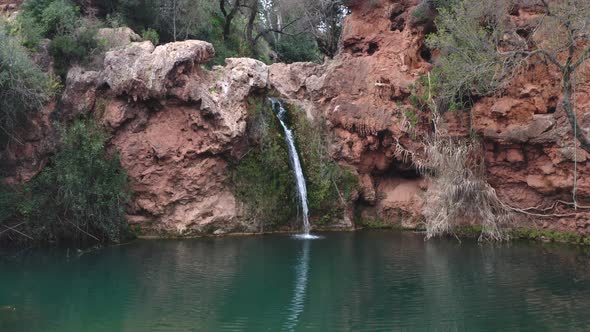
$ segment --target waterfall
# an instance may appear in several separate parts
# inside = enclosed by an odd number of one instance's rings
[[[293,135],[292,130],[287,126],[285,117],[287,112],[282,103],[278,99],[270,98],[273,110],[277,111],[277,116],[284,130],[285,136],[285,140],[287,144],[290,161],[296,180],[298,195],[299,200],[303,214],[303,229],[304,233],[303,236],[309,236],[310,228],[308,214],[309,213],[307,197],[307,189],[305,180],[298,153],[297,152]]]

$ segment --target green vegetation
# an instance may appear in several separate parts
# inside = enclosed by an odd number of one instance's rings
[[[298,211],[297,195],[295,191],[295,183],[289,163],[287,148],[280,123],[263,97],[251,99],[250,118],[248,126],[248,135],[251,145],[256,147],[247,152],[233,167],[233,181],[238,199],[244,203],[248,216],[262,230],[269,227],[278,227],[287,222],[295,221]],[[297,146],[306,178],[311,219],[314,224],[325,224],[342,217],[344,204],[349,198],[356,185],[356,178],[350,173],[330,160],[326,150],[325,131],[320,129],[318,124],[307,119],[304,113],[295,107],[290,107],[288,121],[293,128]]]
[[[305,112],[292,105],[289,109],[291,114],[296,142],[307,183],[309,208],[312,219],[319,224],[328,223],[343,216],[344,208],[357,184],[355,175],[334,162],[330,157],[327,150],[327,129],[323,127],[324,121],[320,118],[309,121]]]
[[[157,31],[151,28],[149,28],[143,30],[141,35],[143,40],[147,40],[152,42],[152,44],[157,45],[159,44],[159,35]]]
[[[509,68],[504,69],[498,66],[500,59],[497,49],[496,41],[500,38],[503,31],[503,17],[498,10],[496,2],[484,1],[460,1],[452,6],[438,8],[439,15],[435,20],[437,31],[427,37],[427,45],[432,48],[440,50],[441,54],[436,65],[436,74],[441,78],[436,90],[437,96],[448,102],[458,103],[464,106],[469,106],[473,97],[487,95],[499,88]]]
[[[255,147],[246,152],[244,156],[233,166],[233,181],[237,198],[244,203],[248,217],[259,226],[260,230],[290,221],[297,212],[297,198],[293,183],[294,179],[290,170],[287,148],[284,142],[278,121],[263,98],[252,98],[249,112],[248,135],[251,145]]]
[[[582,245],[590,245],[590,238],[580,234],[569,232],[558,231],[546,229],[537,229],[531,228],[519,227],[517,228],[507,230],[507,236],[513,239],[518,239],[539,241],[548,242],[566,243]],[[475,238],[479,237],[482,231],[482,227],[476,225],[468,226],[464,225],[456,228],[455,233],[457,236],[467,238]]]
[[[19,43],[16,39],[10,36],[0,28],[0,146],[1,148],[8,139],[17,139],[14,132],[16,128],[26,120],[29,114],[38,110],[48,100],[48,96],[50,89],[50,81],[46,75],[31,61],[26,51]]]
[[[62,133],[62,148],[51,160],[50,164],[35,178],[23,188],[0,188],[0,223],[5,226],[21,224],[18,229],[23,234],[7,233],[12,237],[21,235],[17,240],[28,240],[53,243],[62,241],[85,240],[104,242],[118,241],[125,237],[126,225],[124,217],[126,204],[131,196],[127,188],[127,175],[121,166],[117,157],[109,155],[105,150],[106,134],[91,121],[78,120]]]
[[[26,0],[23,5],[12,32],[19,37],[24,45],[32,49],[36,49],[41,39],[46,38],[51,39],[49,49],[54,61],[54,70],[57,75],[64,79],[69,68],[75,64],[87,64],[92,61],[92,56],[101,50],[95,35],[102,23],[93,19],[81,17],[79,7],[75,6],[70,0]]]
[[[378,218],[364,219],[366,218],[360,218],[356,220],[356,224],[364,228],[377,229],[401,229],[401,226],[399,226],[389,223],[382,219]]]

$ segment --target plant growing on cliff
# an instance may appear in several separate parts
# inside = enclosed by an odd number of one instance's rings
[[[468,107],[473,97],[487,95],[494,92],[501,86],[511,69],[501,66],[501,58],[497,51],[497,45],[505,28],[503,11],[497,8],[507,6],[505,1],[498,2],[481,0],[473,1],[460,0],[452,3],[443,5],[438,3],[438,16],[435,20],[437,31],[427,37],[427,46],[441,51],[434,72],[434,76],[441,77],[436,87],[436,96],[448,103],[458,103]]]
[[[312,217],[322,222],[327,223],[338,219],[342,219],[344,211],[352,193],[356,187],[356,178],[351,172],[337,164],[330,156],[327,147],[327,129],[322,125],[326,122],[320,118],[312,120],[308,119],[304,111],[293,106],[289,109],[293,113],[294,131],[306,179],[308,192],[308,201]]]
[[[426,223],[427,238],[448,234],[454,234],[455,228],[462,224],[474,222],[480,224],[482,228],[479,240],[490,240],[497,241],[508,238],[503,228],[512,218],[512,213],[497,197],[495,191],[485,180],[485,167],[481,147],[476,141],[456,140],[450,138],[434,137],[430,143],[426,145],[426,162],[422,166],[429,170],[423,173],[430,179],[430,184],[426,194],[426,203],[424,207],[424,212]]]
[[[263,98],[250,98],[248,129],[248,145],[252,147],[233,165],[232,180],[237,198],[243,203],[247,217],[253,221],[261,232],[267,227],[279,225],[292,219],[296,212],[297,203],[293,185],[294,181],[289,165],[287,151],[277,121]]]
[[[33,62],[29,57],[25,49],[22,48],[17,40],[9,35],[2,29],[0,29],[0,143],[6,141],[6,139],[11,138],[18,140],[14,133],[15,128],[26,120],[28,115],[32,112],[39,110],[48,99],[49,81],[47,77]]]
[[[590,56],[590,3],[586,0],[570,0],[558,1],[536,0],[528,4],[540,7],[540,13],[531,26],[519,32],[510,27],[506,18],[514,5],[509,1],[460,0],[448,8],[439,9],[440,14],[436,21],[438,31],[428,37],[428,45],[441,50],[441,57],[437,66],[444,78],[439,93],[447,100],[456,100],[465,101],[471,97],[488,95],[498,90],[521,68],[534,58],[540,58],[546,61],[561,74],[563,95],[561,105],[567,116],[574,135],[584,150],[590,153],[590,139],[577,121],[574,102],[574,91],[576,84],[576,75]]]
[[[425,196],[426,200],[423,210],[426,226],[426,239],[447,234],[455,235],[455,231],[460,225],[475,223],[481,225],[480,241],[487,240],[498,241],[509,238],[504,228],[513,218],[512,210],[498,198],[495,191],[487,182],[485,178],[485,164],[482,147],[476,139],[464,139],[450,137],[442,122],[432,91],[434,82],[429,73],[424,81],[421,104],[432,111],[432,118],[434,131],[424,142],[424,158],[420,159],[415,155],[413,159],[418,169],[429,181],[429,186]]]
[[[14,242],[23,241],[50,242],[84,240],[103,242],[118,241],[125,237],[126,225],[124,216],[127,202],[130,198],[126,172],[121,166],[117,157],[109,154],[105,149],[107,135],[92,121],[78,120],[62,132],[62,148],[50,161],[49,165],[35,178],[28,184],[11,188],[0,184],[0,239],[8,237]]]
[[[126,223],[124,217],[126,205],[130,197],[127,182],[127,176],[117,157],[109,155],[105,150],[106,134],[95,124],[91,121],[78,120],[62,133],[62,148],[51,160],[50,164],[27,187],[30,210],[27,215],[21,214],[21,218],[28,219],[28,228],[35,239],[42,241],[52,241],[83,239],[102,242],[117,241],[123,237]]]

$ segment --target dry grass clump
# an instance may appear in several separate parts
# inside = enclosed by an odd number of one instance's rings
[[[471,140],[459,140],[437,136],[425,145],[426,159],[425,164],[420,167],[422,172],[430,181],[430,185],[426,195],[426,202],[424,210],[426,221],[426,239],[447,234],[455,234],[455,229],[458,225],[475,222],[482,226],[482,230],[479,240],[500,241],[508,238],[502,227],[512,220],[512,213],[498,198],[494,189],[485,181],[485,168],[482,148],[478,142]]]

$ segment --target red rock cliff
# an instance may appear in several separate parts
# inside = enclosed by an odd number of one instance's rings
[[[420,220],[424,189],[428,186],[412,165],[411,153],[419,153],[423,146],[417,134],[428,132],[428,122],[419,120],[415,129],[410,127],[404,111],[409,105],[410,88],[420,75],[431,70],[432,54],[423,45],[427,27],[411,25],[410,12],[419,1],[354,1],[345,22],[340,55],[321,65],[306,63],[265,65],[253,59],[228,59],[226,66],[207,71],[199,66],[213,56],[211,44],[198,41],[187,41],[155,47],[148,42],[132,43],[108,52],[102,70],[94,72],[75,68],[68,75],[67,87],[60,103],[64,119],[82,112],[93,112],[112,132],[111,148],[120,152],[123,166],[128,170],[135,196],[129,210],[129,220],[148,228],[183,234],[250,230],[241,220],[240,206],[227,184],[227,162],[240,151],[246,124],[248,95],[273,90],[305,109],[309,118],[327,122],[330,156],[355,172],[359,180],[359,193],[350,204],[348,214],[414,227]],[[527,71],[516,77],[501,95],[480,100],[469,114],[445,116],[453,135],[466,135],[471,127],[483,137],[488,180],[506,203],[536,214],[554,214],[550,217],[523,217],[518,221],[528,225],[589,234],[590,215],[558,201],[571,201],[574,171],[573,155],[577,155],[578,199],[582,202],[590,200],[590,188],[588,156],[583,150],[577,149],[560,103],[559,76],[552,67],[541,61],[533,61]],[[40,114],[24,147],[10,147],[6,158],[17,167],[11,181],[26,181],[40,170],[54,147],[45,145],[43,138],[54,133],[48,118],[49,110]],[[576,89],[576,111],[583,127],[589,127],[590,82],[582,81]],[[510,18],[515,26],[526,24],[527,9],[523,8]],[[352,218],[345,218],[348,226],[353,227]]]

